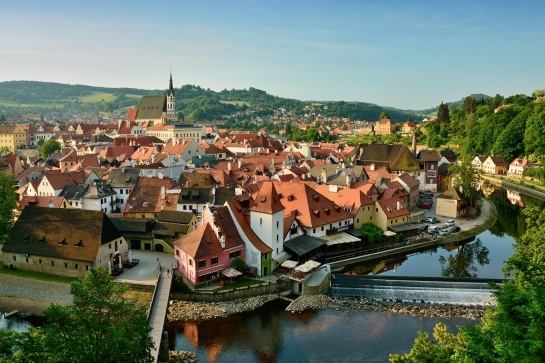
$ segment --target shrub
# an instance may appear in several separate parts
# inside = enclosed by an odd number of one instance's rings
[[[186,284],[184,281],[182,276],[178,275],[174,275],[174,277],[172,283],[172,291],[175,292],[185,293],[190,291],[190,289]]]

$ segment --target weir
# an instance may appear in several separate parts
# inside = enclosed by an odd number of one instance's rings
[[[420,302],[477,305],[490,305],[495,303],[495,299],[492,294],[493,289],[488,282],[499,284],[508,280],[498,279],[461,279],[414,277],[389,277],[346,275],[334,275],[331,284],[328,294],[332,296],[363,297],[381,300],[392,300],[408,302]]]

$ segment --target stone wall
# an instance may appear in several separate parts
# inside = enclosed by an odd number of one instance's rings
[[[171,297],[175,300],[195,301],[206,302],[220,302],[252,297],[286,291],[292,291],[292,281],[278,281],[276,282],[270,282],[259,285],[256,285],[218,292],[208,291],[198,291],[186,293],[178,293],[172,292]]]

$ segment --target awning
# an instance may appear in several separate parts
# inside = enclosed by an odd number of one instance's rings
[[[232,268],[230,268],[223,270],[222,273],[225,276],[230,278],[235,277],[242,275],[242,273],[237,270]]]
[[[309,272],[314,269],[320,266],[321,264],[315,261],[311,260],[310,260],[295,268],[295,270],[301,272],[305,272],[303,273]]]
[[[288,249],[292,252],[300,256],[317,249],[326,244],[326,242],[324,239],[310,236],[306,235],[302,235],[297,237],[296,237],[284,242],[284,247]]]
[[[288,258],[292,257],[291,255],[284,251],[275,257],[273,257],[273,260],[280,264],[287,260]]]
[[[385,233],[384,231],[384,236],[391,237],[396,235],[396,233],[391,231],[386,231]]]
[[[296,261],[288,260],[286,260],[280,265],[285,268],[291,269],[297,266],[298,262]]]
[[[357,242],[361,241],[361,239],[344,232],[340,232],[332,235],[328,235],[320,237],[321,238],[326,240],[328,246],[339,244]]]

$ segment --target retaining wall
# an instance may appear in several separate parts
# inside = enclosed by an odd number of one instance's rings
[[[218,302],[227,301],[275,293],[279,292],[290,291],[292,290],[292,281],[279,281],[275,282],[268,282],[260,285],[256,285],[217,292],[211,291],[197,291],[186,293],[181,293],[171,292],[171,298],[175,300],[195,301],[204,302]]]

